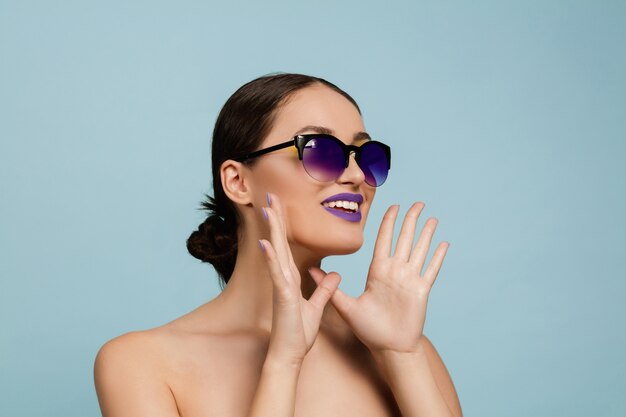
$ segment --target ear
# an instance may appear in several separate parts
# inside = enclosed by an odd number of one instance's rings
[[[237,204],[246,205],[252,202],[252,196],[249,187],[249,179],[248,175],[250,171],[245,165],[239,162],[230,159],[223,162],[220,168],[220,174],[222,186],[227,197]]]

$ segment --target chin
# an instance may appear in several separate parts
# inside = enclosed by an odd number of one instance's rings
[[[344,255],[355,253],[362,247],[364,239],[362,233],[359,236],[349,240],[346,239],[342,240],[328,241],[328,240],[312,242],[307,242],[306,246],[319,253],[323,254],[323,256]]]
[[[329,252],[329,256],[336,255],[346,255],[351,254],[356,252],[360,249],[362,245],[361,245],[350,247],[343,245],[345,246],[334,248],[332,248]]]

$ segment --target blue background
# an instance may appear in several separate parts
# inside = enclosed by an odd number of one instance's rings
[[[626,211],[626,3],[617,1],[333,2],[170,2],[0,1],[0,416],[99,416],[91,370],[99,346],[120,333],[162,325],[212,299],[220,291],[214,269],[187,254],[185,240],[204,218],[198,206],[204,192],[211,193],[210,136],[217,113],[230,94],[247,81],[273,71],[300,72],[324,77],[348,91],[360,104],[369,133],[392,146],[394,158],[390,179],[379,191],[368,221],[365,247],[353,256],[327,258],[324,267],[343,273],[342,289],[355,296],[362,292],[378,226],[388,205],[400,203],[402,217],[414,200],[427,203],[418,228],[432,215],[440,220],[433,246],[446,239],[451,246],[430,298],[425,332],[437,347],[452,376],[466,416],[622,416],[626,414],[626,325],[626,233],[623,216]]]

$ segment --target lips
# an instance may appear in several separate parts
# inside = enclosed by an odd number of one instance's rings
[[[345,220],[353,222],[360,222],[362,217],[361,213],[360,211],[354,212],[348,212],[331,208],[325,207],[323,207],[327,212]]]
[[[329,197],[322,202],[323,203],[333,201],[340,201],[338,200],[356,202],[360,204],[361,203],[363,202],[363,196],[359,194],[347,193],[340,193]]]
[[[342,209],[323,206],[326,211],[338,217],[348,221],[355,222],[360,222],[361,220],[360,204],[363,202],[363,196],[359,194],[347,193],[340,193],[327,198],[321,204],[327,203],[333,201],[344,201],[355,202],[359,204],[359,209],[355,212],[345,211]]]

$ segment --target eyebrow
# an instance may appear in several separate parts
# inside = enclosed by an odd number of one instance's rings
[[[321,126],[308,125],[298,130],[294,135],[295,136],[302,134],[307,131],[322,134],[333,135],[334,137],[335,132],[331,129]],[[365,132],[356,132],[353,137],[353,142],[364,140],[372,140],[369,134]]]

